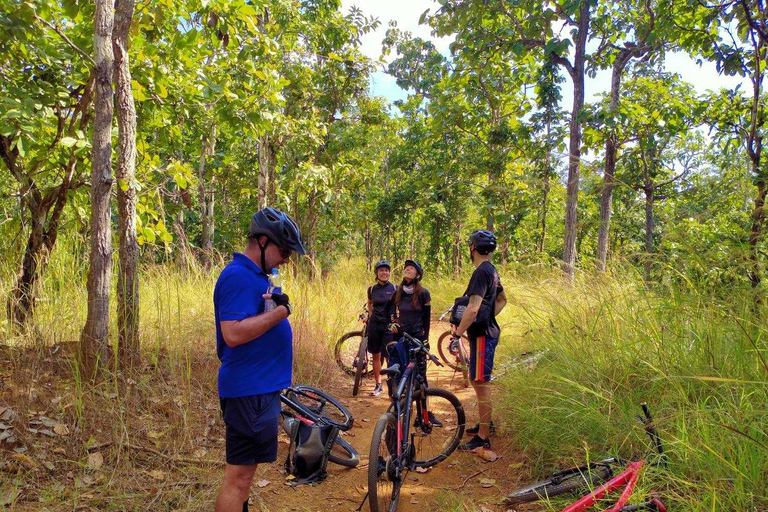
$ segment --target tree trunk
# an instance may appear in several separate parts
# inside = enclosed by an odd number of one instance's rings
[[[606,268],[612,203],[612,192],[615,185],[615,170],[618,148],[618,144],[615,131],[612,129],[606,141],[604,178],[602,186],[596,268],[598,272],[604,272]],[[635,56],[643,55],[649,51],[649,47],[632,47],[622,49],[613,64],[609,107],[608,111],[611,115],[619,110],[621,78],[627,63]]]
[[[604,272],[606,268],[607,254],[612,203],[612,193],[615,182],[614,178],[617,153],[617,140],[615,131],[611,130],[605,143],[605,165],[601,196],[600,214],[596,266],[598,272]],[[620,54],[614,62],[611,85],[609,115],[617,111],[619,106],[619,102],[621,75],[625,65]]]
[[[259,164],[258,185],[258,209],[262,209],[270,205],[269,194],[271,183],[270,179],[271,169],[271,163],[273,159],[271,154],[272,148],[270,144],[270,138],[267,134],[259,138],[258,149]]]
[[[108,0],[96,0],[94,31],[95,114],[93,132],[91,186],[91,239],[90,266],[87,284],[88,294],[88,306],[87,319],[81,336],[80,353],[85,375],[93,377],[101,364],[109,363],[111,348],[109,341],[109,309],[112,254],[110,216],[110,193],[113,178],[111,160],[112,155],[111,136],[113,112],[113,55],[111,42],[114,17],[114,4]]]
[[[654,222],[653,215],[654,193],[655,193],[653,184],[647,184],[644,189],[645,195],[645,215],[646,219],[645,234],[645,247],[646,253],[644,265],[644,277],[646,282],[650,281],[653,249],[653,234]]]
[[[117,288],[118,356],[120,368],[125,369],[138,368],[140,361],[139,317],[138,248],[136,226],[136,209],[137,193],[135,183],[136,139],[136,111],[132,92],[129,54],[129,32],[135,7],[135,0],[116,0],[113,39],[116,99],[118,126],[117,190],[119,242],[119,264]]]
[[[202,226],[201,241],[202,263],[205,269],[210,268],[213,247],[214,231],[214,200],[215,196],[214,189],[215,178],[212,174],[210,179],[206,184],[206,175],[205,166],[207,156],[212,158],[215,149],[216,131],[216,126],[212,121],[210,133],[206,138],[204,135],[201,145],[201,158],[198,172],[201,209]]]
[[[580,115],[583,108],[585,95],[584,88],[584,76],[586,56],[586,44],[590,21],[590,2],[582,2],[579,12],[578,29],[574,50],[575,52],[573,68],[569,68],[573,83],[573,105],[570,123],[569,160],[568,169],[567,192],[563,257],[563,268],[566,274],[572,278],[575,273],[576,245],[577,231],[577,208],[580,173],[580,160],[581,126]]]
[[[551,158],[552,148],[550,144],[550,126],[548,122],[547,129],[547,150],[546,161],[544,166],[543,183],[542,188],[543,192],[542,196],[541,213],[541,233],[537,250],[540,255],[544,250],[547,228],[548,197],[551,185],[550,186]]]
[[[759,252],[759,243],[761,238],[765,217],[765,202],[768,191],[768,187],[764,179],[757,183],[758,193],[755,199],[755,203],[752,218],[752,223],[749,241],[750,251],[750,256],[752,268],[749,274],[750,283],[753,288],[757,288],[760,284],[762,280],[762,267],[760,263]],[[758,297],[758,303],[763,302]]]

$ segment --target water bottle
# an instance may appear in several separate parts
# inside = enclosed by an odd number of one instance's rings
[[[273,268],[269,277],[270,286],[267,293],[282,293],[280,276],[277,268]],[[267,299],[265,302],[264,312],[274,310],[276,306],[275,302],[271,299]]]

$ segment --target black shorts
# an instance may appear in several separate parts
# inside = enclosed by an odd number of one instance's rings
[[[226,426],[226,462],[231,465],[253,465],[259,463],[273,462],[277,459],[278,437],[278,432],[281,404],[278,392],[234,398],[220,398],[220,404],[224,421]]]
[[[383,349],[392,339],[392,333],[388,328],[388,324],[381,323],[369,322],[368,327],[368,340],[367,349],[369,353],[374,354],[381,353]]]

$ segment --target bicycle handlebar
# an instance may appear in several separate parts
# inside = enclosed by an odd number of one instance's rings
[[[410,349],[414,354],[423,353],[433,362],[439,366],[444,366],[435,356],[430,353],[428,349],[423,342],[404,332],[402,333],[403,337],[415,346]]]

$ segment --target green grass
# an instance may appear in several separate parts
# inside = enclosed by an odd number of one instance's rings
[[[525,453],[531,480],[574,461],[617,454],[628,457],[645,455],[648,444],[634,417],[641,401],[648,401],[669,454],[669,469],[650,469],[639,483],[634,502],[651,489],[659,490],[674,509],[690,511],[719,510],[750,512],[768,510],[768,347],[764,309],[756,312],[750,294],[739,290],[647,289],[638,274],[629,268],[601,278],[583,275],[570,284],[554,266],[509,266],[500,270],[509,305],[498,319],[503,329],[497,359],[499,365],[526,350],[545,349],[549,355],[532,370],[508,370],[498,381],[497,416],[504,430]],[[166,435],[174,453],[193,449],[195,441],[188,433],[203,431],[211,413],[200,412],[200,397],[215,397],[216,362],[212,293],[222,262],[210,272],[167,265],[144,266],[140,275],[141,338],[145,371],[127,391],[110,381],[93,390],[80,380],[76,366],[65,366],[67,417],[87,429],[105,412],[94,409],[94,393],[108,397],[118,392],[120,400],[96,400],[112,420],[99,440],[135,436],[151,428],[119,407],[158,408],[158,400],[172,412],[173,431]],[[323,385],[337,375],[330,353],[334,342],[344,333],[361,327],[357,316],[365,301],[365,290],[374,280],[359,258],[340,263],[322,280],[284,272],[284,287],[296,308],[291,320],[295,339],[295,382]],[[7,346],[33,345],[42,359],[52,344],[77,340],[85,320],[87,251],[82,245],[61,239],[42,282],[34,329],[24,337],[10,332],[3,307],[0,311],[0,335]],[[466,288],[470,267],[462,276],[436,277],[428,272],[423,284],[431,291],[435,319]],[[15,267],[8,259],[0,262],[1,292],[9,290]],[[42,492],[53,502],[61,491],[54,482]],[[41,367],[42,362],[12,360],[17,369]],[[445,495],[446,504],[461,510],[461,497]],[[400,282],[400,270],[395,268],[392,282]],[[22,383],[30,392],[33,383]],[[17,396],[26,396],[23,386]]]
[[[501,381],[507,426],[530,457],[532,478],[542,475],[548,469],[577,460],[619,453],[625,456],[643,456],[649,444],[634,418],[642,401],[649,402],[669,455],[669,471],[651,470],[641,489],[658,488],[684,511],[715,510],[744,511],[765,510],[768,505],[768,371],[764,360],[768,355],[765,328],[749,300],[736,293],[721,302],[708,293],[678,294],[664,290],[648,291],[632,272],[609,279],[582,277],[572,286],[555,280],[518,280],[520,292],[511,307],[524,311],[528,319],[527,347],[547,349],[549,356],[531,372],[508,372]]]

